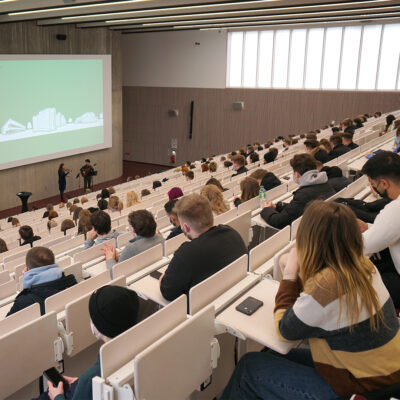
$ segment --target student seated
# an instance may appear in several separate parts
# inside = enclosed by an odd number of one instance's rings
[[[241,194],[240,196],[236,196],[233,200],[234,205],[237,207],[241,204],[253,198],[258,196],[259,194],[260,187],[257,180],[251,177],[245,177],[240,183]]]
[[[103,211],[108,209],[108,201],[104,199],[100,199],[97,204],[98,205],[98,209]]]
[[[232,157],[233,167],[236,172],[236,173],[231,176],[236,176],[246,172],[248,171],[246,167],[245,166],[246,160],[245,162],[245,157],[241,155],[234,155],[236,156]]]
[[[350,133],[353,137],[356,127],[351,119],[348,118],[341,122],[342,128],[344,133]]]
[[[186,181],[192,181],[194,178],[194,172],[192,171],[188,171],[185,173]]]
[[[342,141],[343,145],[347,147],[352,150],[360,146],[353,142],[353,136],[349,133],[345,133],[343,134],[342,135]]]
[[[178,200],[179,199],[173,199],[175,200],[171,200],[164,204],[164,208],[168,217],[169,217],[170,222],[174,227],[170,232],[166,240],[168,240],[182,233],[182,229],[181,228],[179,219],[176,212],[175,208],[174,208]]]
[[[398,128],[395,133],[394,137],[394,141],[395,145],[393,152],[397,154],[400,152],[400,128]]]
[[[332,399],[373,390],[400,382],[400,340],[399,325],[392,302],[376,268],[363,254],[363,240],[354,215],[346,206],[332,202],[315,201],[306,209],[297,232],[296,245],[286,258],[283,276],[275,300],[274,318],[278,336],[284,341],[307,339],[310,349],[294,349],[285,356],[271,351],[246,354],[239,362],[220,400],[293,399]]]
[[[20,240],[20,246],[23,246],[29,244],[31,248],[32,246],[33,248],[33,242],[41,239],[41,237],[36,235],[35,236],[31,227],[27,225],[22,225],[19,230]]]
[[[223,197],[221,190],[217,186],[213,185],[205,185],[201,190],[200,194],[207,199],[210,203],[214,217],[215,216],[222,214],[229,211],[229,207],[226,203]]]
[[[318,199],[327,199],[336,193],[329,184],[327,176],[325,172],[318,172],[317,165],[315,160],[310,154],[296,154],[290,161],[290,164],[293,169],[293,181],[299,185],[299,189],[293,192],[293,200],[288,204],[285,203],[276,205],[271,202],[264,203],[264,207],[261,212],[261,216],[270,226],[281,229],[290,224],[296,219],[302,215],[306,206],[310,201]]]
[[[306,151],[318,161],[322,163],[324,163],[328,161],[329,160],[329,156],[324,147],[324,146],[319,143],[318,140],[313,139],[309,139],[304,142],[305,148],[306,146]]]
[[[46,205],[46,210],[43,215],[42,218],[48,218],[49,213],[52,209],[53,211],[53,204],[50,203]]]
[[[156,228],[157,226],[152,213],[146,210],[139,210],[131,212],[128,216],[128,219],[131,226],[134,237],[123,249],[119,257],[118,256],[115,247],[106,244],[103,250],[105,255],[107,269],[112,270],[113,265],[117,262],[121,262],[135,256],[152,247],[164,242],[164,238],[160,235],[156,233]]]
[[[247,252],[247,248],[238,232],[228,226],[222,225],[214,226],[213,216],[210,204],[203,196],[196,194],[191,194],[180,199],[175,207],[183,232],[191,242],[184,242],[175,253],[165,273],[160,279],[160,286],[161,292],[165,299],[172,301],[184,293],[188,296],[190,288],[217,272]]]
[[[265,187],[263,188],[267,191],[273,188],[281,185],[281,182],[273,173],[261,168],[254,170],[250,176],[252,178],[256,179],[259,185]]]
[[[332,146],[332,150],[329,153],[329,160],[332,160],[352,150],[344,145],[343,144],[341,135],[337,134],[330,136],[329,140]]]
[[[366,254],[373,254],[389,248],[392,261],[387,262],[386,265],[378,265],[383,281],[387,288],[391,296],[396,307],[400,309],[400,202],[400,156],[392,152],[386,151],[382,151],[377,154],[366,162],[362,169],[362,173],[366,175],[374,190],[384,199],[392,199],[375,218],[374,223],[370,225],[359,220],[360,227],[363,233],[364,249]]]
[[[124,287],[108,285],[94,291],[89,300],[90,327],[93,334],[97,339],[105,343],[131,328],[137,323],[139,307],[139,300],[137,294],[133,291]],[[66,397],[75,400],[93,400],[92,383],[92,379],[97,376],[101,376],[100,356],[98,356],[95,364],[91,367],[78,378],[65,376],[64,377],[71,386],[65,397],[62,382],[56,387],[49,381],[48,397],[52,400],[65,400]]]
[[[278,149],[274,147],[269,147],[269,151],[264,154],[264,158],[265,164],[272,162],[275,160],[278,154]]]
[[[207,185],[214,185],[222,192],[223,192],[229,189],[227,189],[222,186],[221,182],[217,179],[212,177],[204,184]]]
[[[331,167],[321,165],[321,169],[318,165],[318,170],[321,172],[326,172],[328,178],[328,182],[333,189],[337,192],[338,192],[346,187],[353,182],[352,181],[352,180],[343,176],[343,172],[342,171],[339,167],[335,166]]]
[[[8,251],[8,248],[6,242],[2,239],[0,237],[0,253],[3,253]]]
[[[14,303],[7,316],[19,311],[35,303],[39,303],[42,316],[45,312],[45,299],[59,292],[78,283],[73,275],[64,276],[63,270],[55,262],[55,257],[52,251],[47,248],[38,246],[30,249],[26,255],[26,267],[23,273],[23,289],[15,298]]]
[[[126,195],[126,207],[128,208],[135,205],[140,203],[139,197],[137,193],[134,191],[128,191]]]
[[[75,227],[73,220],[69,219],[64,219],[61,224],[61,230],[66,236],[66,231]]]
[[[87,238],[84,244],[84,248],[87,249],[91,247],[96,244],[97,245],[114,238],[116,239],[120,233],[115,230],[111,230],[111,219],[109,214],[103,211],[97,211],[90,216],[90,221],[93,228],[87,234]]]

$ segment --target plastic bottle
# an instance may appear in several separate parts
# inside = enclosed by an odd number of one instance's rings
[[[261,185],[259,191],[259,198],[260,208],[262,208],[264,203],[266,200],[266,191],[264,187],[264,186]]]

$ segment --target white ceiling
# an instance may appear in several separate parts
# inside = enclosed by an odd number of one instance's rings
[[[75,24],[78,28],[88,28],[104,26],[128,33],[135,32],[186,29],[218,29],[222,28],[233,29],[291,26],[309,24],[327,25],[331,24],[360,22],[369,23],[379,20],[381,22],[400,22],[400,1],[373,0],[365,1],[357,0],[341,1],[321,0],[317,2],[306,0],[205,0],[110,0],[106,1],[90,0],[0,0],[0,23],[33,20],[39,25]]]

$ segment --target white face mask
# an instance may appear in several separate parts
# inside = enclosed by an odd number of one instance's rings
[[[95,327],[92,321],[90,321],[90,325],[93,336],[97,339],[101,338],[100,337],[100,333],[97,331],[96,333],[95,328]]]
[[[300,185],[300,181],[297,179],[295,174],[293,172],[293,181],[298,185]]]

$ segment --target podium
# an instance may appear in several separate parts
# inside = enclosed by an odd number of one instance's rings
[[[16,195],[21,199],[22,207],[22,208],[21,212],[23,213],[28,211],[28,198],[33,194],[30,192],[18,192]]]

